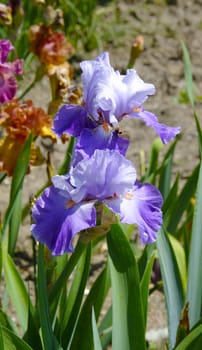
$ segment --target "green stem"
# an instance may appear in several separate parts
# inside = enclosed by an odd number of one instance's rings
[[[30,85],[28,85],[28,86],[18,98],[20,100],[33,88],[38,79],[35,77],[33,81],[32,81]]]

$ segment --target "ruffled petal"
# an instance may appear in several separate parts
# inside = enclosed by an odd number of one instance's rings
[[[162,224],[162,214],[161,209],[163,201],[160,193],[157,188],[150,184],[140,184],[137,180],[133,190],[126,193],[124,197],[104,201],[105,205],[115,213],[119,215],[121,222],[129,224],[137,224],[139,230],[141,241],[145,244],[151,243],[155,241],[157,237],[157,233],[160,228]]]
[[[103,115],[105,120],[115,126],[125,115],[130,113],[133,109],[138,107],[145,102],[149,95],[153,95],[155,92],[155,88],[153,84],[145,83],[138,75],[134,69],[128,70],[126,75],[122,75],[111,67],[109,60],[109,56],[107,53],[103,53],[94,60],[90,61],[85,61],[80,64],[83,71],[82,78],[84,86],[84,99],[88,112],[93,116],[95,120],[99,120],[100,114]]]
[[[84,92],[83,90],[84,96],[84,100],[86,100],[88,94],[88,90],[91,83],[91,80],[94,74],[97,70],[103,69],[106,67],[111,68],[109,60],[109,54],[106,52],[102,52],[97,58],[93,60],[86,60],[81,62],[80,65],[80,66],[82,70],[82,76],[81,76],[84,87]]]
[[[109,197],[113,197],[120,194],[123,194],[133,188],[134,183],[136,179],[136,171],[132,163],[123,156],[118,151],[108,150],[96,150],[92,156],[88,159],[85,159],[79,162],[72,171],[70,175],[70,184],[76,189],[71,191],[72,199],[77,202],[84,198],[96,199],[101,201]]]
[[[94,207],[94,202],[89,202],[77,204],[72,203],[71,199],[66,192],[66,197],[61,195],[60,191],[59,191],[52,186],[45,190],[41,197],[36,202],[32,210],[32,215],[34,222],[31,227],[31,231],[36,240],[48,246],[53,255],[60,255],[64,253],[73,251],[72,240],[76,234],[82,230],[96,225],[96,211]]]

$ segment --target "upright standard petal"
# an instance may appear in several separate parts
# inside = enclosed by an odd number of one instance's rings
[[[48,246],[53,255],[60,255],[64,253],[73,251],[72,240],[74,238],[75,234],[82,230],[96,225],[96,212],[94,206],[94,202],[86,202],[77,204],[72,201],[71,198],[67,192],[62,195],[62,193],[52,186],[45,190],[41,197],[36,201],[32,210],[32,215],[34,222],[31,227],[31,231],[36,240]]]
[[[83,71],[82,78],[84,86],[84,100],[90,114],[98,121],[100,114],[104,113],[104,116],[107,121],[114,125],[133,109],[138,107],[145,102],[149,95],[153,95],[155,92],[155,88],[153,84],[145,83],[138,75],[134,69],[128,70],[126,75],[122,75],[117,71],[112,68],[109,62],[109,57],[107,53],[103,53],[94,60],[90,61],[85,61],[80,64]]]
[[[110,65],[109,58],[109,54],[106,52],[102,52],[97,58],[93,60],[86,60],[81,62],[80,65],[82,72],[82,76],[81,76],[84,87],[84,100],[86,100],[88,92],[88,90],[95,72],[98,70],[103,69],[107,67],[111,69],[113,68]]]

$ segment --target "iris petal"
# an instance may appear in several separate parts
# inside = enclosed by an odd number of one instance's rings
[[[159,122],[156,116],[150,112],[142,110],[139,112],[132,113],[128,116],[130,117],[138,119],[140,119],[145,122],[146,125],[153,128],[161,139],[164,144],[166,144],[170,141],[172,140],[180,133],[181,129],[180,127],[174,127],[168,126],[162,123],[159,123]]]
[[[34,224],[31,226],[31,230],[34,237],[42,243],[46,244],[52,252],[53,255],[60,255],[66,252],[73,252],[72,239],[74,238],[75,234],[82,230],[96,225],[96,212],[94,206],[94,202],[81,203],[68,207],[68,201],[71,200],[66,192],[66,198],[56,189],[53,186],[46,189],[41,197],[36,202],[32,211],[32,216],[34,220]]]
[[[141,184],[136,180],[133,190],[125,194],[125,196],[121,198],[120,197],[105,201],[106,206],[110,209],[115,213],[119,215],[121,222],[129,224],[137,224],[142,242],[145,244],[151,243],[155,241],[157,237],[157,233],[160,228],[162,224],[162,214],[161,210],[162,202],[162,197],[159,191],[153,185],[149,184]]]

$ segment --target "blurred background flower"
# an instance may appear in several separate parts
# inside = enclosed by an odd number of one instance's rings
[[[7,62],[7,58],[10,51],[14,49],[10,41],[5,39],[6,40],[0,40],[0,103],[4,103],[8,102],[15,96],[17,88],[17,82],[15,77],[15,73],[17,75],[22,74],[22,60],[18,59],[12,62]]]
[[[25,142],[30,134],[31,132],[33,135],[33,139],[35,140],[37,136],[50,137],[54,143],[56,141],[56,137],[51,130],[51,120],[50,116],[43,111],[43,109],[34,106],[31,100],[29,100],[21,104],[16,98],[8,104],[1,107],[0,112],[0,126],[6,129],[6,134],[3,138],[0,143],[0,170],[6,171],[8,175],[12,175],[17,160]],[[44,159],[40,151],[33,142],[31,152],[31,156],[30,165],[38,165],[42,163]]]

